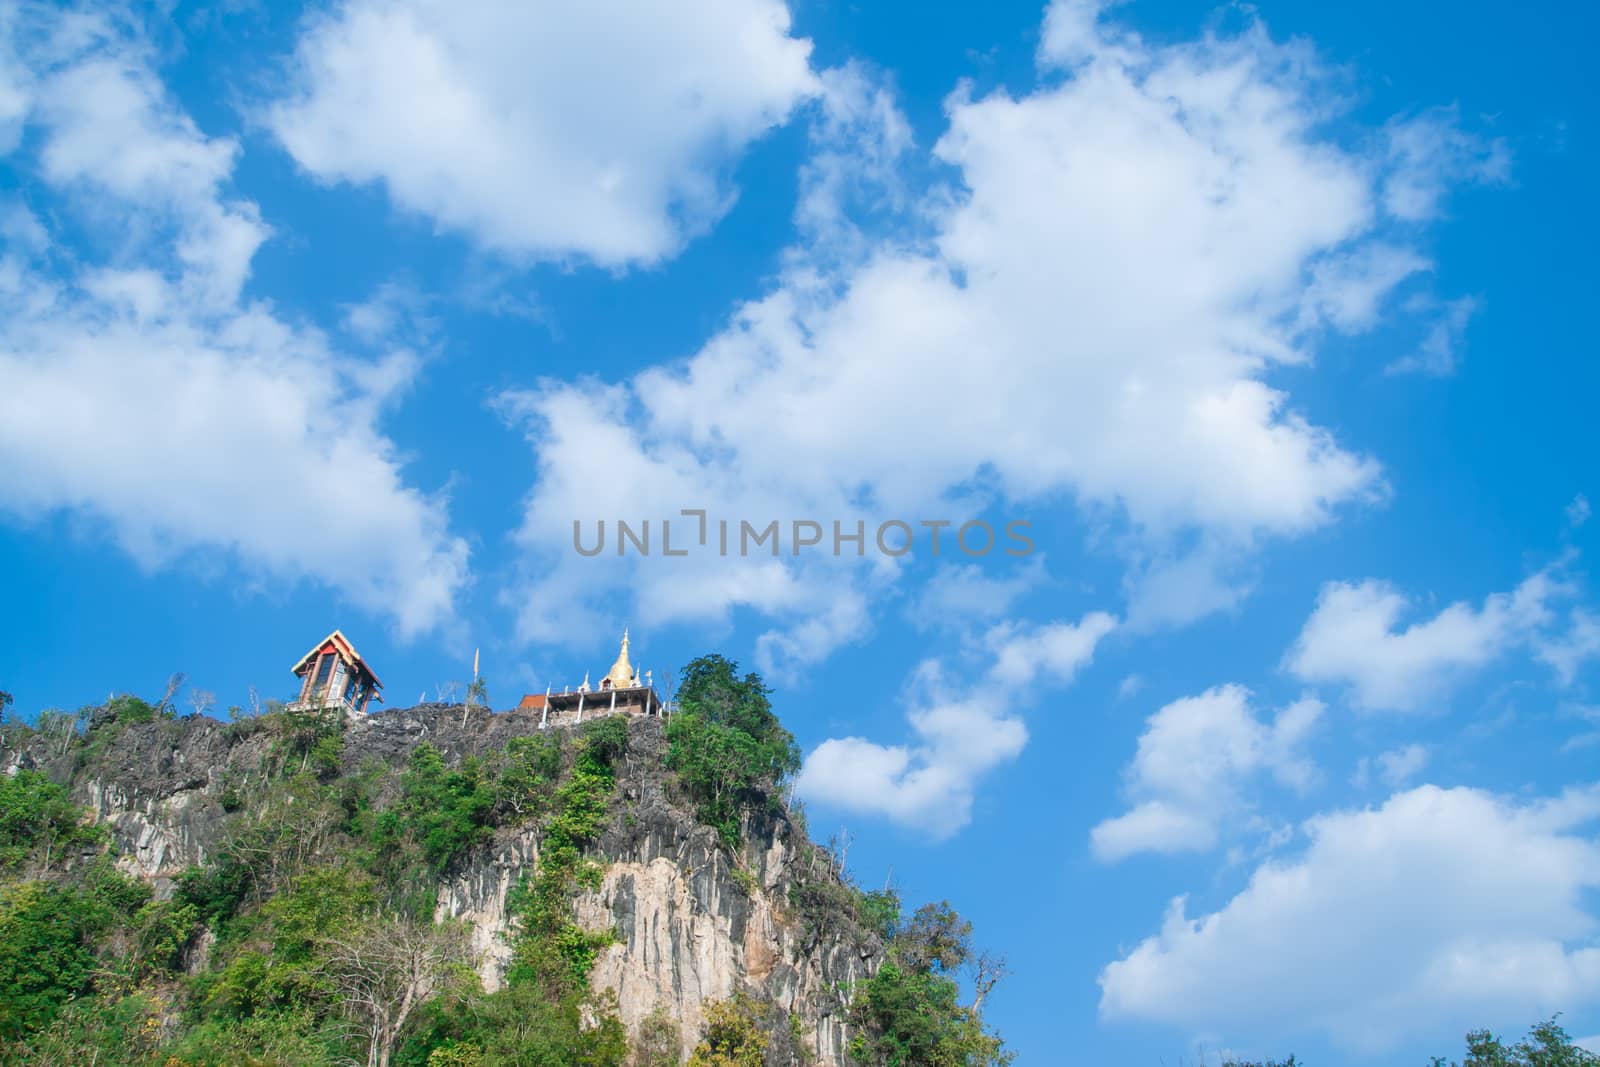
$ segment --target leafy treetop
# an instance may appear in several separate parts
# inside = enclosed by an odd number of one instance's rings
[[[739,676],[736,663],[717,654],[694,659],[685,669],[677,698],[677,712],[668,719],[668,763],[696,802],[701,819],[715,828],[731,849],[738,845],[742,812],[764,799],[771,803],[777,786],[800,769],[800,754],[792,734],[781,725],[771,707],[768,689],[754,672]]]

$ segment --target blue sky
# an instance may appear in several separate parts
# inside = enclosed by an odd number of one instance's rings
[[[1595,91],[1579,56],[1594,16],[1567,4],[1498,12],[1425,4],[1123,4],[859,5],[720,0],[672,15],[616,3],[572,14],[361,0],[333,7],[177,5],[161,12],[0,4],[0,681],[25,715],[158,688],[176,670],[226,705],[290,693],[290,664],[335,625],[377,666],[393,707],[467,675],[476,648],[495,704],[605,670],[623,626],[656,678],[711,649],[762,671],[808,756],[800,785],[816,835],[844,832],[861,881],[954,903],[1013,968],[989,1012],[1023,1062],[1172,1063],[1230,1049],[1331,1064],[1426,1062],[1475,1025],[1517,1030],[1558,1010],[1576,1035],[1600,1034],[1600,623],[1593,347]],[[572,522],[680,519],[686,507],[734,521],[907,522],[920,532],[909,556],[801,554],[579,557]],[[1033,555],[933,553],[923,521],[1029,522]]]

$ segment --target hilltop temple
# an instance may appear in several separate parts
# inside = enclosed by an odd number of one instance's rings
[[[578,688],[548,689],[542,694],[524,695],[516,710],[539,715],[540,729],[610,714],[662,715],[664,706],[653,686],[650,671],[640,672],[630,661],[628,632],[624,632],[617,658],[596,686],[591,686],[587,672]],[[364,715],[373,699],[382,703],[382,682],[341,631],[336,629],[302,656],[291,670],[301,681],[299,695],[288,707],[295,710],[310,708],[339,708],[349,717]]]
[[[291,670],[303,680],[299,696],[289,707],[296,710],[309,707],[338,707],[351,716],[364,714],[371,699],[382,701],[382,685],[376,675],[340,631],[336,629],[304,655]]]
[[[544,694],[525,695],[517,707],[519,711],[539,714],[541,729],[553,723],[582,722],[584,718],[621,713],[639,715],[660,715],[663,707],[651,681],[651,671],[644,672],[642,679],[638,670],[630,663],[628,634],[625,629],[618,657],[596,687],[591,687],[587,672],[581,685],[577,689],[563,688],[560,692],[548,687]]]

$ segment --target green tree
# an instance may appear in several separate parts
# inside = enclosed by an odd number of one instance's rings
[[[552,733],[544,732],[535,735],[514,737],[506,745],[499,775],[496,802],[518,820],[536,817],[547,812],[561,768],[561,745]]]
[[[946,974],[954,972],[969,961],[972,925],[953,910],[947,900],[937,904],[926,904],[919,908],[909,921],[902,923],[892,941],[896,955],[911,970]]]
[[[895,937],[900,919],[901,903],[898,894],[891,888],[878,891],[872,891],[861,894],[857,906],[858,918],[862,925],[876,934],[886,943]]]
[[[244,1018],[261,1012],[287,1011],[324,1004],[335,996],[336,988],[321,968],[324,947],[332,938],[345,934],[378,909],[379,889],[369,875],[346,865],[311,868],[266,902],[252,922],[249,940],[231,953],[220,953],[227,962],[199,984],[204,1011],[228,1018]]]
[[[453,1043],[433,1049],[427,1058],[427,1067],[483,1067],[483,1051],[478,1045],[468,1042],[453,1042]]]
[[[763,1011],[747,994],[740,992],[733,999],[707,1004],[705,1011],[706,1019],[700,1040],[689,1059],[687,1067],[763,1067],[770,1036],[763,1023]]]
[[[614,992],[593,996],[586,991],[551,1000],[539,989],[526,984],[508,986],[491,995],[433,1001],[396,1056],[394,1067],[454,1067],[457,1063],[480,1067],[621,1067],[628,1055],[627,1031],[618,1016]]]
[[[99,829],[85,823],[85,811],[71,802],[65,788],[53,782],[40,771],[21,770],[10,776],[0,775],[0,872],[18,868],[31,859],[47,868],[70,849],[99,842],[104,836]]]
[[[667,763],[696,802],[700,819],[716,829],[731,850],[738,847],[742,812],[759,801],[774,802],[777,786],[800,769],[799,751],[793,737],[772,713],[768,690],[755,672],[738,677],[736,664],[717,654],[694,659],[686,668],[677,699],[678,711],[668,719],[667,733],[669,744]]]
[[[678,1023],[664,1005],[658,1005],[641,1021],[638,1035],[629,1060],[629,1067],[679,1067],[682,1062],[681,1048],[681,1031]]]
[[[105,705],[103,722],[125,725],[131,725],[151,722],[165,713],[165,700],[160,706],[152,705],[136,696],[129,694],[123,694],[112,699]]]
[[[862,1067],[985,1067],[1008,1064],[1013,1057],[998,1036],[984,1028],[976,999],[970,1007],[959,1004],[959,988],[952,975],[971,961],[971,926],[946,902],[921,906],[908,921],[884,915],[886,901],[881,898],[875,902],[881,928],[893,931],[889,944],[889,959],[874,975],[854,988],[847,1017],[852,1033],[848,1052]],[[994,972],[979,975],[980,996],[993,986],[999,973],[992,963],[984,965]]]
[[[1600,1057],[1575,1045],[1564,1029],[1552,1018],[1534,1026],[1529,1036],[1509,1047],[1488,1030],[1471,1031],[1466,1036],[1467,1058],[1455,1067],[1600,1067]],[[1432,1067],[1445,1067],[1446,1061],[1436,1056],[1432,1061]]]
[[[311,770],[321,776],[338,772],[343,745],[343,736],[347,723],[344,708],[318,703],[282,707],[272,714],[272,723],[278,735],[277,748],[285,771],[292,767],[301,773]]]
[[[487,841],[492,832],[491,817],[496,801],[496,788],[481,760],[469,757],[456,769],[448,769],[438,748],[425,742],[412,751],[400,784],[402,793],[396,803],[376,816],[372,840],[379,853],[392,853],[385,865],[392,875],[408,841],[416,842],[432,876],[440,875],[463,850]]]
[[[49,1025],[10,1047],[0,1046],[0,1062],[10,1067],[59,1067],[113,1063],[128,1065],[148,1063],[160,1042],[160,1006],[145,994],[137,993],[119,998],[86,998],[66,1005]],[[182,1067],[199,1067],[203,1065],[185,1060]],[[154,1062],[165,1064],[165,1057]]]
[[[22,882],[0,890],[0,990],[0,1041],[13,1040],[50,1023],[63,1005],[88,989],[95,965],[91,939],[101,919],[92,902],[74,890],[35,882]]]

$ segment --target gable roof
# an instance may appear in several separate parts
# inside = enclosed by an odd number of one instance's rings
[[[342,632],[337,629],[314,645],[292,668],[292,673],[298,676],[310,668],[310,664],[328,645],[332,644],[341,657],[347,662],[359,668],[371,677],[376,687],[382,688],[382,684],[373,670],[362,658]]]

